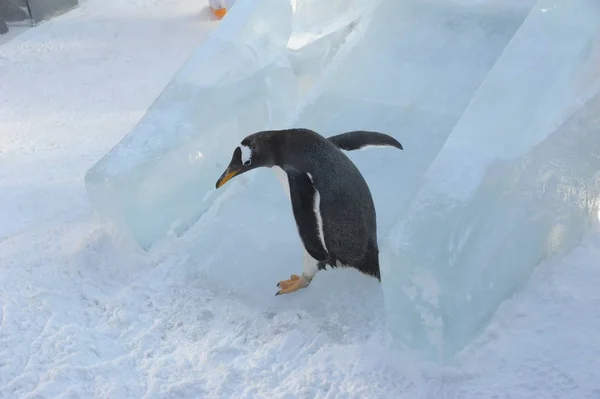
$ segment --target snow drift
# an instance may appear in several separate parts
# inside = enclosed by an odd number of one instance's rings
[[[213,185],[230,158],[232,148],[248,133],[261,129],[297,126],[312,128],[327,136],[348,130],[363,129],[383,131],[396,137],[406,148],[401,155],[384,149],[350,154],[372,188],[378,213],[383,285],[390,328],[401,341],[430,355],[449,355],[471,340],[498,306],[527,279],[535,265],[545,257],[571,248],[579,239],[598,208],[597,172],[600,168],[599,101],[600,7],[594,0],[574,0],[566,4],[529,0],[464,2],[424,1],[308,1],[276,2],[253,0],[238,2],[220,26],[181,69],[133,131],[86,173],[86,183],[91,202],[101,215],[115,221],[147,249],[163,236],[182,234],[202,216],[220,195],[229,195],[239,184],[217,194]],[[374,194],[386,191],[385,200]]]

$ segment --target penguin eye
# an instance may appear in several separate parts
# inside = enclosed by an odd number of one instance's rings
[[[246,160],[243,164],[243,165],[248,166],[251,164],[251,160]]]

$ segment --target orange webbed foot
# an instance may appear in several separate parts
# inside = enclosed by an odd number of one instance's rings
[[[276,296],[293,292],[306,287],[308,283],[304,277],[296,275],[291,275],[290,279],[281,281],[276,285],[281,289],[276,293]]]

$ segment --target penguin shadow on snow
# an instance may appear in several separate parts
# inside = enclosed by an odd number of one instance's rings
[[[376,278],[366,275],[351,267],[326,268],[315,275],[303,289],[280,296],[273,295],[279,290],[277,283],[302,270],[306,235],[301,237],[303,226],[298,225],[294,214],[297,210],[268,168],[260,168],[247,175],[250,179],[245,190],[221,204],[213,223],[203,227],[204,231],[210,231],[210,237],[221,237],[215,241],[206,234],[200,245],[195,248],[196,260],[203,253],[210,253],[210,260],[205,262],[202,267],[203,279],[215,289],[224,291],[225,295],[238,298],[247,305],[255,307],[266,314],[291,311],[305,312],[315,318],[331,318],[333,314],[341,325],[370,325],[383,319],[383,298],[380,284]],[[230,165],[218,182],[231,180],[232,171],[241,166],[244,155],[237,147]],[[389,145],[401,147],[392,137],[393,143],[369,145]],[[358,140],[365,140],[364,132],[358,132]],[[371,140],[379,133],[366,132]],[[338,143],[339,148],[349,144],[343,140]],[[358,205],[368,210],[370,204]],[[352,186],[353,190],[360,191],[360,187]],[[313,169],[312,174],[320,172]]]

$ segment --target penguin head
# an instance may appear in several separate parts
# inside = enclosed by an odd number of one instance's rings
[[[232,158],[227,168],[216,182],[217,189],[224,185],[225,183],[234,177],[259,167],[269,167],[273,166],[273,158],[270,152],[270,147],[266,141],[261,135],[254,134],[246,137],[234,150]]]

